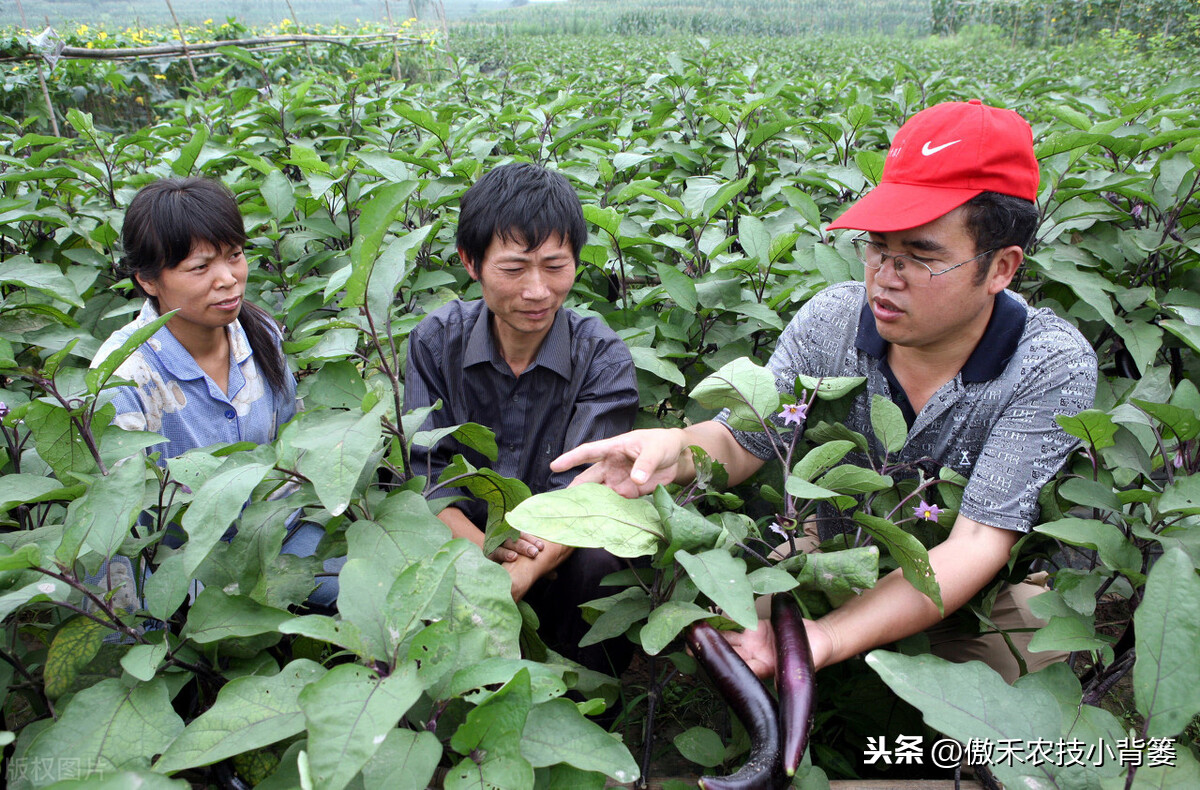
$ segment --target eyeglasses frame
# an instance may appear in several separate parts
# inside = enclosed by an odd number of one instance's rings
[[[990,249],[940,271],[935,271],[926,264],[904,253],[896,254],[887,251],[885,247],[874,241],[866,235],[860,235],[853,238],[851,242],[855,249],[856,255],[865,266],[873,271],[881,271],[888,258],[892,258],[893,268],[897,275],[909,282],[900,273],[908,262],[918,265],[928,271],[931,279],[947,273],[987,255],[995,253],[999,248]],[[866,258],[867,244],[879,249],[880,259],[879,265],[875,266],[869,263]],[[901,266],[898,270],[895,264],[902,260]]]

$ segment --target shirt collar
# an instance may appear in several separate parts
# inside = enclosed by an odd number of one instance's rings
[[[559,308],[553,324],[529,369],[539,366],[546,367],[569,381],[572,374],[570,321],[565,312],[567,308]],[[485,304],[481,304],[478,317],[470,330],[463,359],[464,368],[489,361],[502,372],[511,370],[500,353],[498,345],[494,342],[490,319],[492,314]]]
[[[962,382],[981,382],[995,379],[1002,373],[1015,351],[1024,332],[1027,313],[1019,299],[1008,296],[1006,291],[995,296],[993,309],[983,336],[960,371]],[[884,357],[889,344],[878,333],[876,323],[868,301],[864,301],[860,316],[855,344],[856,348],[877,359]]]
[[[192,380],[202,378],[206,375],[196,362],[191,353],[186,350],[165,324],[150,338],[158,347],[159,358],[170,373],[179,380]],[[225,327],[230,344],[231,362],[239,366],[253,354],[241,322],[236,320]],[[147,325],[158,319],[160,315],[150,300],[146,298],[134,325],[139,328]]]

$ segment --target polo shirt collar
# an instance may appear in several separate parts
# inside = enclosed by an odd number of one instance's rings
[[[995,379],[1000,375],[1015,352],[1023,334],[1028,313],[1019,300],[1002,292],[995,297],[993,309],[983,336],[960,371],[962,382],[982,382]],[[859,319],[855,348],[878,360],[885,356],[889,344],[878,333],[876,323],[868,301],[864,300]]]
[[[564,308],[560,308],[556,314],[554,322],[529,369],[540,366],[547,368],[569,381],[572,375],[570,322]],[[481,302],[479,314],[469,334],[462,364],[467,367],[489,361],[500,370],[510,370],[493,338],[491,326],[491,313],[486,304]]]

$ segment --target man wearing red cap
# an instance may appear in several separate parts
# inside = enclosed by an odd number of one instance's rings
[[[845,425],[870,437],[871,396],[885,396],[901,407],[910,428],[900,461],[931,458],[969,478],[950,536],[929,552],[947,615],[967,603],[1006,566],[1014,543],[1036,522],[1038,491],[1063,465],[1076,441],[1055,423],[1056,414],[1073,414],[1092,405],[1096,383],[1096,355],[1076,329],[1049,310],[1033,308],[1008,288],[1036,231],[1038,174],[1030,127],[1017,113],[972,102],[939,104],[914,115],[895,135],[879,185],[828,227],[863,230],[853,243],[865,267],[865,282],[833,284],[806,303],[782,334],[768,365],[782,391],[791,392],[796,376],[866,376],[866,387],[855,399]],[[695,473],[689,446],[698,445],[726,466],[732,484],[749,478],[772,454],[771,441],[790,441],[790,435],[732,430],[721,416],[686,428],[638,431],[582,446],[554,461],[554,470],[592,462],[575,482],[598,481],[629,497],[647,494],[659,484],[691,481]],[[896,570],[866,592],[818,620],[805,622],[817,668],[922,631],[928,631],[936,653],[955,660],[982,659],[1012,682],[1020,670],[1001,636],[960,631]],[[1038,626],[1024,602],[1042,589],[1029,585],[1005,586],[992,609],[992,619],[1003,629]],[[760,676],[773,672],[774,654],[769,624],[729,638]],[[1031,672],[1057,656],[1040,653],[1023,656]],[[1028,645],[1030,632],[1009,635],[1020,649]]]

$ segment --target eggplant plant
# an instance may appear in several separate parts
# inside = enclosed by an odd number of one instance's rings
[[[588,720],[616,695],[613,683],[544,653],[496,567],[450,539],[427,505],[442,486],[471,487],[493,506],[489,542],[528,522],[571,524],[571,539],[650,560],[592,608],[591,642],[628,633],[649,655],[648,721],[663,704],[666,678],[697,665],[681,648],[690,625],[753,626],[755,598],[772,593],[815,618],[897,566],[932,599],[938,594],[922,553],[952,523],[960,479],[897,467],[885,449],[903,438],[903,419],[879,402],[869,438],[838,429],[838,401],[855,383],[802,381],[785,397],[758,365],[796,308],[825,285],[863,276],[848,243],[822,227],[877,179],[891,134],[910,114],[931,103],[984,96],[1031,119],[1042,171],[1041,230],[1017,290],[1075,322],[1098,351],[1104,375],[1096,408],[1064,423],[1083,450],[1043,499],[1043,522],[1021,548],[1054,574],[1053,588],[1033,604],[1048,622],[1034,644],[1074,652],[1074,662],[1006,685],[971,668],[879,651],[870,660],[878,675],[951,738],[1021,737],[1117,745],[1143,765],[994,767],[1000,780],[1073,785],[1195,783],[1196,698],[1195,523],[1198,431],[1200,111],[1194,47],[1134,56],[1119,35],[1043,51],[934,38],[524,37],[490,27],[452,31],[451,58],[422,49],[397,77],[392,49],[317,45],[254,55],[231,46],[189,68],[182,60],[58,64],[44,73],[61,132],[53,135],[33,63],[14,63],[0,81],[0,674],[9,786],[46,787],[72,770],[118,784],[258,783],[264,786],[594,786],[646,776],[655,739],[643,736],[639,756]],[[727,492],[720,467],[701,457],[696,485],[633,502],[587,486],[528,499],[518,482],[460,463],[432,482],[407,471],[423,414],[401,414],[405,338],[424,313],[451,299],[478,295],[454,257],[457,198],[486,168],[514,158],[542,162],[567,174],[583,199],[590,231],[569,305],[602,316],[631,348],[643,399],[638,426],[682,426],[729,406],[738,419],[775,431],[770,415],[806,421],[806,434],[751,484]],[[270,446],[207,447],[158,466],[141,454],[154,438],[111,426],[111,370],[86,368],[101,343],[139,308],[113,271],[124,206],[141,185],[166,175],[219,177],[237,193],[250,238],[248,297],[279,319],[306,409]],[[794,769],[801,785],[856,773],[855,684],[823,671],[808,754]],[[773,557],[820,508],[852,520],[850,531],[820,554]],[[342,611],[328,615],[298,610],[327,556],[349,555]],[[735,727],[731,744],[709,731],[677,740],[700,767],[736,771],[751,741]],[[329,533],[317,559],[278,556],[281,525],[298,509]],[[111,557],[129,559],[131,598],[86,581]],[[488,456],[488,432],[466,424],[454,436]],[[109,35],[138,45],[173,35],[139,29]],[[171,523],[189,535],[180,550],[160,546]],[[1131,677],[1134,703],[1119,717],[1114,699]],[[1048,713],[1042,730],[1021,723],[1033,707]],[[1084,563],[1053,565],[1072,546]],[[987,629],[987,596],[972,610]]]

